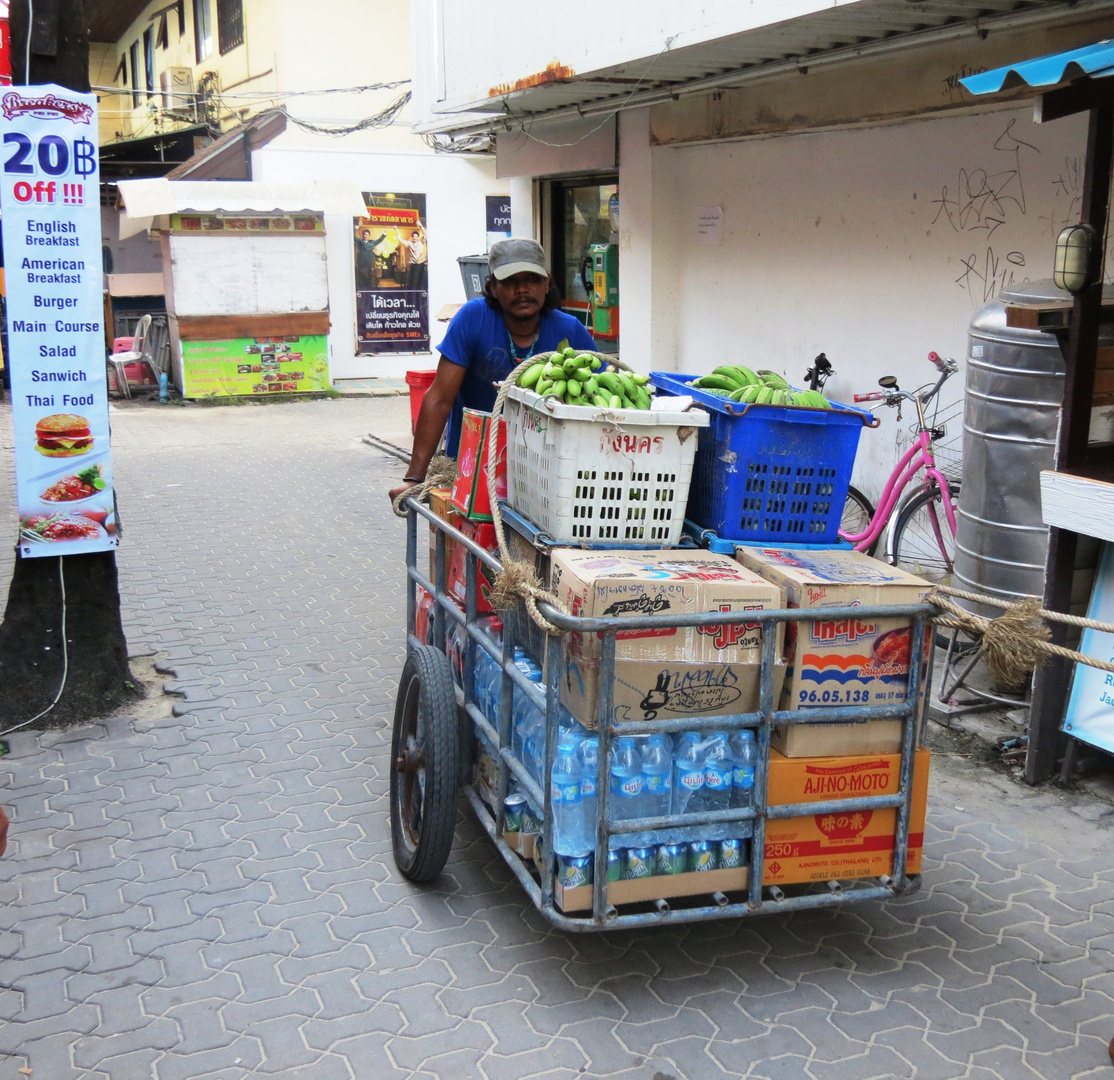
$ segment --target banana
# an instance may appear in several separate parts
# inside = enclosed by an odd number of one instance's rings
[[[712,375],[725,379],[734,384],[736,389],[740,388],[746,384],[746,380],[742,378],[738,372],[732,367],[725,366],[721,366],[713,369]]]
[[[741,365],[736,365],[733,370],[749,385],[761,382],[757,374],[751,368]]]
[[[730,399],[736,402],[741,402],[744,395],[749,387],[743,387],[729,394]]]
[[[621,396],[617,394],[612,394],[610,398],[608,407],[611,409],[619,409],[623,407],[623,402]]]
[[[544,397],[553,386],[553,381],[546,377],[540,379],[535,387],[535,392]]]
[[[567,384],[566,380],[562,379],[554,382],[551,392],[553,396],[559,397],[563,397],[565,393]]]
[[[745,404],[756,403],[759,394],[763,388],[763,384],[759,382],[746,387],[742,393],[741,402]]]
[[[645,386],[649,381],[649,376],[641,373],[631,373],[631,378],[636,385]]]
[[[524,371],[519,377],[517,385],[521,387],[528,388],[532,386],[539,381],[545,366],[544,363],[539,362]]]
[[[766,385],[761,387],[754,400],[755,404],[766,404],[770,403],[774,391],[772,387]]]
[[[575,379],[569,379],[566,384],[566,396],[570,399],[579,398],[581,395],[581,383]]]
[[[766,384],[776,389],[790,389],[789,384],[781,375],[775,372],[767,370],[759,370],[757,373]]]
[[[735,380],[727,378],[721,375],[712,374],[704,376],[697,380],[695,384],[698,388],[706,390],[725,390],[729,393],[741,387]]]

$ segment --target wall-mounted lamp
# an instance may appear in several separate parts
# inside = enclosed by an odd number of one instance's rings
[[[1100,250],[1099,238],[1094,228],[1086,223],[1066,227],[1058,236],[1055,249],[1053,279],[1057,286],[1073,294],[1084,293],[1098,278]]]

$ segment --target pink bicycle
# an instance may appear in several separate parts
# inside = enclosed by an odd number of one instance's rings
[[[886,376],[878,380],[883,391],[853,396],[855,402],[881,401],[899,409],[904,401],[912,402],[918,413],[914,441],[896,465],[887,482],[877,509],[869,512],[869,503],[859,494],[866,507],[859,507],[867,523],[861,530],[852,524],[846,510],[839,535],[857,550],[871,552],[893,519],[886,541],[885,554],[888,562],[934,583],[948,583],[952,574],[956,528],[956,509],[960,487],[959,482],[945,476],[937,466],[932,444],[944,436],[944,430],[933,426],[926,421],[926,407],[939,393],[945,382],[959,370],[956,362],[930,351],[928,358],[941,374],[931,388],[913,392],[901,391],[894,376]],[[903,500],[906,489],[923,470],[923,477]]]

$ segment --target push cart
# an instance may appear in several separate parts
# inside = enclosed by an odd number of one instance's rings
[[[393,848],[398,869],[412,882],[430,882],[438,876],[451,850],[459,790],[534,904],[552,925],[568,931],[610,930],[819,908],[913,893],[920,885],[920,875],[908,873],[915,759],[927,694],[922,693],[931,659],[925,643],[935,609],[929,603],[824,609],[826,618],[912,620],[911,655],[905,699],[886,705],[780,711],[774,702],[777,624],[802,620],[800,609],[597,618],[573,617],[541,603],[542,615],[563,632],[601,636],[597,810],[590,909],[574,912],[562,907],[552,840],[553,820],[550,783],[537,781],[512,746],[513,695],[522,693],[545,715],[543,781],[551,775],[559,737],[562,636],[544,637],[544,683],[532,683],[514,663],[516,645],[524,642],[523,614],[505,612],[501,643],[488,633],[478,613],[479,564],[498,573],[500,561],[414,498],[407,499],[407,656],[398,692],[393,729],[390,799]],[[759,622],[763,628],[759,711],[731,716],[664,718],[631,722],[614,720],[612,689],[618,632]],[[612,745],[620,736],[676,733],[694,728],[753,729],[758,746],[752,807],[609,822],[609,766]],[[766,805],[772,724],[822,724],[885,719],[903,721],[898,790],[789,805]],[[618,905],[610,900],[607,866],[610,836],[737,822],[753,828],[748,875],[742,888]],[[767,822],[818,815],[859,815],[894,810],[893,868],[878,877],[787,886],[765,885]],[[540,845],[529,857],[513,849],[505,837],[505,805],[513,784],[541,811]],[[496,728],[476,703],[474,677],[479,649],[487,653],[501,671],[502,704]],[[446,590],[448,541],[465,551],[465,603],[463,612]],[[488,805],[474,781],[473,768],[477,738],[494,750],[494,780]],[[418,587],[431,594],[430,644],[415,637]],[[450,634],[464,630],[462,687],[456,685],[445,647]],[[419,566],[419,523],[424,521],[433,529],[433,581]]]

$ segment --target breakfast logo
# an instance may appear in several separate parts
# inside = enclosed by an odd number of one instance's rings
[[[640,615],[652,615],[670,608],[670,602],[666,597],[659,595],[651,595],[643,593],[636,598],[617,601],[608,606],[602,613],[606,616],[616,616],[625,614],[636,613]]]
[[[93,112],[91,106],[85,103],[68,100],[51,94],[33,98],[27,97],[15,92],[8,92],[0,100],[0,109],[5,119],[10,120],[17,116],[28,115],[41,119],[67,119],[74,123],[90,124]]]

